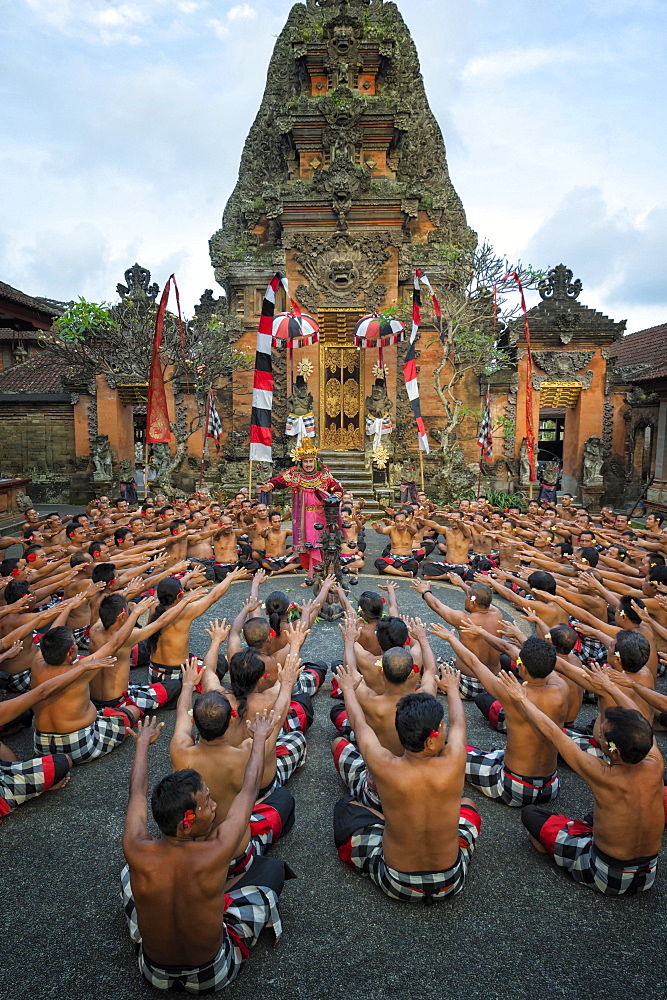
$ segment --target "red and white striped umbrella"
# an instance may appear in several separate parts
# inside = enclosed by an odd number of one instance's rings
[[[392,346],[404,340],[406,332],[404,324],[399,319],[384,319],[375,314],[370,314],[363,317],[357,324],[354,331],[354,341],[356,347],[369,347]]]
[[[278,348],[286,344],[291,348],[299,348],[319,343],[319,327],[316,320],[311,315],[284,312],[276,314],[273,320],[272,333],[272,346]]]

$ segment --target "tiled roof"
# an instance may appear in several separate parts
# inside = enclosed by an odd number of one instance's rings
[[[15,365],[0,372],[0,393],[14,393],[18,394],[37,393],[62,393],[70,391],[64,386],[64,379],[77,374],[77,369],[44,350],[37,356],[21,364]]]
[[[9,342],[21,340],[35,341],[44,335],[44,331],[40,330],[22,330],[18,331],[8,327],[0,327],[0,342]]]
[[[11,302],[28,307],[41,312],[50,317],[56,316],[62,314],[67,307],[67,303],[40,297],[31,296],[11,286],[4,282],[0,281],[0,299],[3,298]]]
[[[667,366],[667,323],[628,335],[613,345],[612,352],[616,360],[616,365],[621,367],[639,365],[651,365],[651,368]]]

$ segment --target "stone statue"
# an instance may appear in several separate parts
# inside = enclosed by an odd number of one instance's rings
[[[155,475],[155,480],[159,481],[168,475],[171,458],[170,446],[166,443],[157,443],[152,446],[152,465]]]
[[[306,379],[302,372],[310,370],[312,374],[312,367],[309,362],[303,361],[299,366],[299,373],[294,383],[292,395],[288,397],[288,415],[285,430],[286,435],[291,438],[296,437],[295,447],[299,448],[304,437],[315,438],[315,420],[313,408],[313,396],[308,390]]]
[[[523,437],[520,449],[519,466],[520,466],[519,477],[520,485],[530,485],[530,466],[528,452],[527,441]]]
[[[387,394],[386,383],[382,377],[376,377],[370,396],[365,399],[365,429],[366,433],[365,448],[365,463],[367,468],[371,468],[373,452],[381,447],[389,453],[389,460],[393,459],[394,448],[393,439],[393,427],[391,419],[391,412],[393,405]]]
[[[145,459],[144,452],[144,447],[140,441],[136,441],[134,448],[134,454],[135,466],[143,468]]]
[[[98,434],[95,439],[91,453],[91,459],[94,467],[93,476],[93,481],[109,482],[112,478],[113,474],[111,449],[109,439],[106,434]]]
[[[603,486],[602,468],[604,461],[601,438],[593,436],[586,441],[584,446],[583,463],[583,485],[587,487]]]

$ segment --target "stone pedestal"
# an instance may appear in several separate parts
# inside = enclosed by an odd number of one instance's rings
[[[598,513],[601,507],[601,498],[605,491],[605,485],[588,486],[584,485],[581,490],[582,492],[582,506],[586,508],[589,512]]]

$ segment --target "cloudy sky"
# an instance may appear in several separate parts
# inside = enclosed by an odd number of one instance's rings
[[[65,300],[81,295],[94,300],[113,300],[124,270],[138,259],[160,285],[175,270],[187,313],[213,281],[207,246],[235,182],[243,143],[261,100],[268,60],[291,4],[277,0],[0,0],[0,278],[28,292]],[[664,0],[400,0],[399,5],[417,43],[431,106],[444,132],[451,175],[473,228],[503,253],[542,268],[564,262],[584,281],[583,301],[616,319],[627,318],[630,332],[667,321],[667,190],[664,183],[667,154],[667,22]]]

